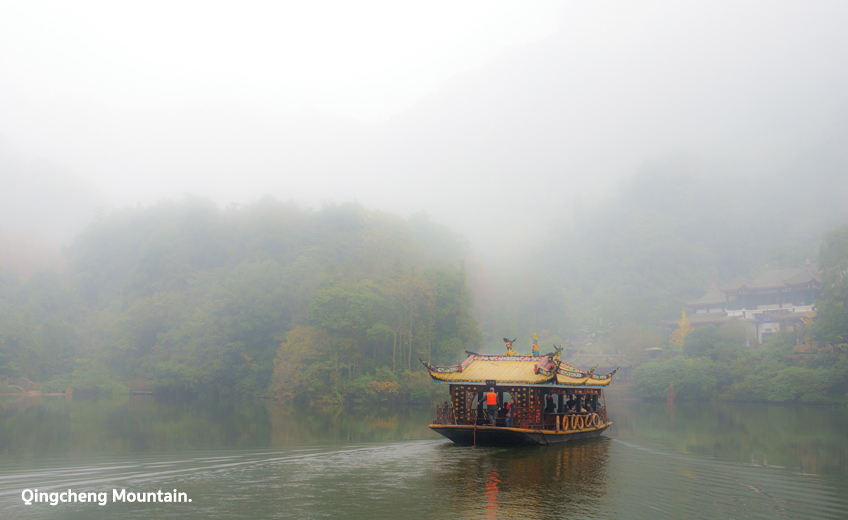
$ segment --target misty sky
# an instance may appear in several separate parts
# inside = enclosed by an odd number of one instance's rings
[[[220,204],[247,203],[266,194],[318,207],[323,202],[352,200],[405,215],[421,209],[469,237],[476,249],[493,257],[505,241],[532,236],[554,219],[567,217],[577,195],[591,201],[646,162],[684,153],[729,174],[762,175],[846,128],[848,109],[848,3],[844,2],[480,2],[230,2],[27,2],[0,2],[0,169],[0,227],[20,227],[17,217],[64,196],[62,214],[39,213],[38,232],[65,240],[70,231],[53,232],[50,225],[80,226],[94,215],[93,207],[147,204],[188,193],[211,198]],[[69,225],[68,211],[82,216]]]

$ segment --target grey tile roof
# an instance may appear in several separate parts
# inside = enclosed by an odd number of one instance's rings
[[[815,264],[803,265],[805,266],[768,269],[764,272],[752,280],[741,276],[720,287],[720,290],[724,292],[736,292],[744,288],[751,290],[762,290],[780,288],[791,288],[792,286],[805,285],[812,283],[817,284],[821,282],[821,275]]]

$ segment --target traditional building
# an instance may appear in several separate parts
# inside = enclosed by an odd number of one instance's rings
[[[806,316],[815,312],[815,301],[820,293],[821,275],[816,266],[808,261],[804,266],[769,269],[753,279],[739,277],[722,286],[713,286],[705,295],[686,304],[692,311],[689,321],[694,326],[709,324],[719,324],[738,319],[748,321],[754,325],[757,343],[761,343],[770,336],[782,330],[795,331],[797,325]],[[666,322],[671,326],[676,326],[676,322]]]

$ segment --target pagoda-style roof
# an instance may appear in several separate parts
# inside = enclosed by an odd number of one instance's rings
[[[714,286],[708,290],[706,294],[697,299],[687,303],[687,305],[691,307],[708,306],[722,305],[726,303],[727,297],[723,291]]]
[[[725,293],[733,293],[742,291],[751,292],[776,289],[790,289],[795,286],[806,286],[811,285],[817,287],[821,282],[821,275],[815,264],[809,264],[805,266],[768,269],[752,280],[741,276],[722,286],[720,290]]]
[[[541,356],[523,356],[483,355],[471,353],[467,359],[458,365],[443,367],[433,366],[421,360],[434,380],[455,383],[484,383],[488,381],[495,381],[500,385],[548,385],[546,384],[569,386],[605,386],[610,383],[615,372],[603,375],[597,375],[562,362],[555,359],[553,354]]]

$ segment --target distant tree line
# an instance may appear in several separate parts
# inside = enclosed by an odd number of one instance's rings
[[[433,390],[416,358],[444,364],[456,361],[464,349],[480,345],[482,337],[472,314],[472,299],[461,260],[467,253],[466,241],[421,213],[406,219],[387,213],[367,210],[356,204],[328,205],[317,211],[267,198],[248,206],[221,209],[207,200],[193,199],[116,212],[91,225],[64,251],[67,265],[61,273],[41,272],[22,282],[8,269],[0,274],[0,377],[27,377],[49,390],[126,391],[127,387],[185,393],[211,392],[251,395],[268,395],[303,400],[429,400]]]

